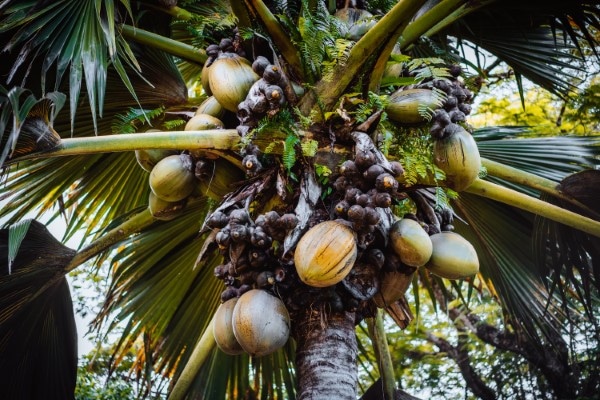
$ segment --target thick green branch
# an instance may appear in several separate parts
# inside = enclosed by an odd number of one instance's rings
[[[503,179],[508,181],[526,186],[540,191],[570,203],[578,207],[596,218],[600,219],[600,215],[596,212],[583,204],[576,199],[561,192],[557,188],[557,183],[553,181],[525,171],[494,161],[488,159],[482,158],[482,165],[486,168],[488,175]]]
[[[69,272],[93,257],[134,233],[140,232],[145,228],[151,225],[155,220],[148,209],[136,214],[128,219],[120,225],[100,237],[77,253],[66,268],[64,272]]]
[[[405,49],[409,45],[413,43],[433,27],[462,5],[469,2],[466,0],[446,0],[440,2],[428,10],[408,25],[399,41],[401,49]],[[475,10],[475,7],[470,8]]]
[[[121,32],[124,37],[145,45],[159,49],[168,53],[186,60],[192,62],[203,65],[207,59],[205,51],[186,44],[148,31],[128,25],[124,24],[121,27]]]
[[[233,150],[239,145],[240,137],[235,129],[219,129],[215,130],[191,131],[170,131],[112,135],[62,139],[59,146],[49,151],[41,153],[35,153],[10,160],[5,164],[11,164],[30,159],[102,153],[132,151],[140,149],[156,149],[193,150],[197,149],[212,150]]]
[[[214,348],[216,344],[213,333],[214,317],[213,317],[194,349],[190,358],[184,368],[168,398],[170,400],[183,400],[202,366]]]
[[[518,208],[582,231],[600,238],[600,222],[591,219],[570,211],[540,200],[508,188],[481,179],[477,179],[466,191],[477,195],[501,202],[508,205]]]

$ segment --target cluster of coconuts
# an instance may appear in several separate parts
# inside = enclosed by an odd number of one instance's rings
[[[253,356],[261,356],[274,352],[285,344],[289,336],[290,318],[285,304],[278,296],[282,296],[297,280],[292,272],[293,266],[282,260],[281,254],[282,244],[286,236],[297,224],[298,220],[295,214],[280,214],[275,211],[269,211],[253,220],[246,208],[234,208],[226,211],[216,210],[207,219],[206,224],[215,234],[215,240],[225,261],[216,267],[214,273],[217,278],[223,280],[225,287],[221,295],[221,304],[215,317],[214,334],[217,344],[225,353],[234,355],[245,352]]]
[[[213,333],[217,345],[225,354],[235,355],[245,353],[257,357],[269,354],[284,346],[289,337],[290,329],[290,316],[285,306],[281,300],[266,291],[258,289],[253,289],[243,293],[240,297],[232,298],[222,303],[217,310],[214,318]]]
[[[431,137],[434,141],[433,151],[435,165],[445,172],[446,176],[444,184],[455,191],[465,190],[478,176],[481,166],[480,155],[475,141],[472,136],[463,126],[471,110],[472,94],[460,78],[461,70],[460,66],[453,65],[449,66],[450,78],[424,80],[414,88],[401,88],[392,93],[388,98],[389,102],[385,110],[390,120],[402,125],[412,125],[423,124],[426,120],[426,114],[422,110],[432,110],[430,130]]]

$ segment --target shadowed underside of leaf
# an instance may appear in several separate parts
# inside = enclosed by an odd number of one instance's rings
[[[23,240],[13,264],[12,273],[8,275],[8,261],[9,236],[7,229],[0,230],[0,352],[0,397],[14,400],[70,399],[74,398],[77,363],[77,335],[70,292],[64,273],[64,269],[76,252],[64,246],[51,235],[45,226],[33,220]]]

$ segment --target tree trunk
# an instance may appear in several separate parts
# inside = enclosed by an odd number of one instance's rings
[[[357,383],[358,379],[357,362],[357,345],[355,333],[355,314],[349,312],[324,315],[316,311],[308,309],[293,322],[294,333],[297,341],[296,364],[296,370],[298,378],[298,400],[319,399],[344,399],[353,400],[357,399]]]

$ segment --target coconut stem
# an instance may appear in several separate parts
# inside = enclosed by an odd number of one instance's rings
[[[399,42],[401,49],[405,49],[409,45],[413,43],[421,37],[425,33],[466,2],[465,0],[448,0],[440,2],[425,12],[408,26],[401,37],[399,38]]]
[[[600,222],[591,219],[581,215],[551,204],[516,191],[493,183],[488,181],[477,179],[466,191],[483,197],[498,201],[503,203],[535,214],[566,225],[597,237],[600,237]]]
[[[377,308],[375,317],[367,320],[370,334],[378,361],[379,365],[380,375],[382,379],[384,388],[385,399],[389,400],[393,400],[396,388],[394,369],[391,355],[385,331],[381,309]]]
[[[213,333],[214,317],[213,317],[204,331],[201,338],[197,343],[192,353],[168,398],[170,400],[180,400],[184,399],[187,392],[192,384],[198,373],[198,372],[214,348],[216,344]]]
[[[557,188],[557,183],[551,180],[498,162],[483,158],[481,158],[482,165],[486,168],[488,175],[503,179],[535,189],[548,194],[557,198],[568,202],[576,206],[598,219],[600,219],[600,214],[580,202],[576,199],[561,192]]]
[[[121,32],[123,36],[142,44],[162,50],[168,53],[186,60],[192,62],[202,65],[208,59],[205,51],[175,40],[135,27],[124,24],[121,27]]]
[[[98,240],[94,241],[77,253],[65,269],[67,273],[74,269],[96,255],[123,239],[134,233],[139,232],[153,223],[155,219],[151,214],[148,208],[134,215],[118,226],[100,237]]]

